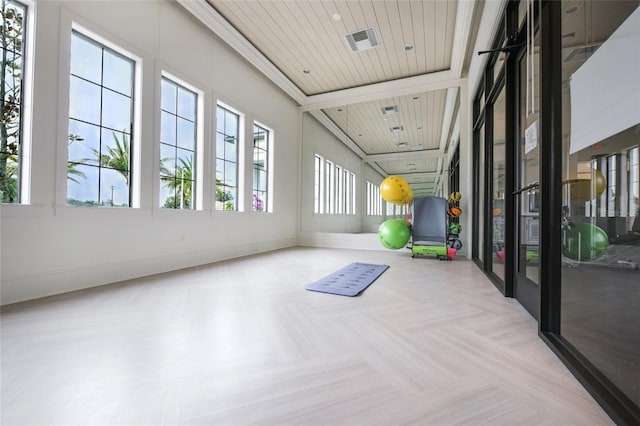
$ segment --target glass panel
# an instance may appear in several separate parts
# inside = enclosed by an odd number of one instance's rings
[[[254,163],[254,167],[257,168],[264,170],[266,169],[266,152],[262,150],[254,150],[254,157],[253,161]]]
[[[492,203],[492,226],[491,230],[492,240],[492,271],[500,278],[504,280],[504,261],[505,257],[504,248],[504,237],[505,215],[504,209],[505,169],[505,91],[503,87],[494,105],[494,111],[493,152],[493,160]]]
[[[10,51],[5,51],[6,59],[3,63],[4,69],[4,85],[3,100],[6,102],[11,102],[20,103],[20,96],[22,72],[23,65],[21,56]]]
[[[195,121],[196,117],[196,94],[181,87],[178,87],[178,104],[177,115],[178,115],[191,121]]]
[[[176,120],[175,116],[161,110],[161,142],[174,145],[176,144]]]
[[[94,125],[88,124],[71,119],[69,123],[68,155],[69,161],[80,163],[97,165],[100,149],[100,127]]]
[[[170,176],[168,175],[174,176],[176,164],[175,160],[176,154],[176,150],[175,146],[173,146],[161,143],[160,146],[161,153],[160,154],[160,175]]]
[[[227,111],[225,115],[225,135],[236,138],[238,137],[238,116],[234,114]]]
[[[237,179],[236,174],[236,163],[228,162],[225,161],[224,167],[225,167],[224,171],[225,175],[224,183],[228,186],[236,186]]]
[[[73,76],[70,77],[69,110],[69,117],[95,124],[100,124],[100,103],[101,91],[100,87],[96,85]]]
[[[90,41],[78,34],[74,33],[71,40],[71,56],[73,59],[70,64],[70,70],[71,74],[98,84],[101,84],[102,62],[102,48],[96,44]]]
[[[116,207],[129,207],[129,176],[127,171],[119,171],[106,168],[101,168],[100,199],[101,205]]]
[[[485,128],[483,123],[479,130],[479,190],[478,199],[479,217],[478,234],[479,246],[478,256],[480,260],[484,260],[485,257],[484,240],[485,206],[484,208],[486,194],[485,196]]]
[[[217,184],[223,185],[224,183],[224,160],[218,159],[217,158],[216,165],[216,176]]]
[[[234,137],[225,136],[225,143],[224,156],[225,160],[235,162],[237,161],[237,141]]]
[[[108,50],[104,50],[103,86],[128,96],[132,96],[133,83],[132,79],[133,73],[133,62],[114,52]]]
[[[107,89],[103,89],[102,110],[102,126],[111,128],[115,130],[129,132],[131,131],[132,113],[132,99]],[[92,102],[97,103],[94,99]]]
[[[102,166],[125,171],[129,171],[130,153],[129,135],[120,132],[115,132],[109,129],[103,129],[102,134],[101,160]]]
[[[176,84],[165,78],[162,78],[161,83],[161,109],[176,115],[177,93],[177,88]]]
[[[191,150],[195,150],[195,124],[191,122],[178,117],[177,120],[177,144],[179,147]]]
[[[180,179],[189,179],[189,180],[193,178],[193,157],[194,155],[192,151],[184,150],[179,148],[177,149],[176,170],[176,177]]]
[[[169,178],[164,178],[166,179],[161,179],[161,183],[159,201],[159,207],[164,208],[177,208],[176,202],[175,191],[176,186],[175,179]]]
[[[258,170],[257,175],[258,180],[257,189],[261,191],[266,191],[267,189],[267,172],[265,171],[259,171]]]
[[[225,149],[224,139],[225,139],[223,134],[217,133],[216,136],[216,157],[219,158],[223,158],[224,156],[224,147]]]
[[[72,163],[68,163],[67,180],[68,191],[67,196],[67,203],[73,205],[79,205],[94,206],[99,205],[99,196],[98,192],[99,184],[99,168],[91,166],[76,164]]]
[[[267,137],[268,133],[263,130],[265,129],[262,129],[256,126],[254,126],[254,146],[257,148],[265,150],[267,149]]]
[[[217,107],[216,124],[216,131],[219,133],[224,134],[225,120],[225,111],[222,107]]]
[[[539,90],[540,86],[539,69],[539,55],[537,52],[528,59],[533,61],[533,75],[531,75],[531,69],[527,69],[526,55],[520,62],[520,113],[520,144],[519,148],[520,156],[520,188],[539,182],[539,160],[540,156],[539,143],[539,111],[540,103]],[[520,221],[519,248],[516,267],[519,273],[525,276],[534,283],[539,284],[539,237],[540,223],[539,219],[540,203],[540,196],[539,187],[520,193]],[[539,32],[534,39],[535,46],[539,46]]]
[[[640,1],[580,2],[572,13],[566,13],[576,3],[563,0],[562,34],[573,34],[562,39],[563,45],[562,77],[563,81],[563,176],[562,189],[563,209],[561,243],[562,250],[561,301],[561,334],[570,343],[595,367],[612,382],[636,405],[640,406],[640,285],[640,214],[638,210],[639,185],[637,160],[639,140],[637,131],[639,123],[637,95],[640,91],[638,68],[640,64]]]

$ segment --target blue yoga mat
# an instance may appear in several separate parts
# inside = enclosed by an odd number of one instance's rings
[[[353,297],[358,295],[362,292],[386,270],[390,266],[381,264],[372,264],[355,262],[325,277],[306,286],[307,290],[327,293]]]

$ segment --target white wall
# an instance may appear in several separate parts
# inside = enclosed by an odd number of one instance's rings
[[[319,232],[360,233],[362,228],[361,213],[364,205],[363,194],[363,161],[341,141],[339,140],[312,116],[308,113],[303,113],[302,171],[301,183],[302,187],[301,202],[301,232]],[[313,214],[314,202],[314,187],[315,153],[328,160],[354,173],[357,179],[356,198],[356,215]]]
[[[167,1],[131,1],[115,5],[109,1],[41,1],[36,3],[35,50],[32,145],[31,205],[0,205],[1,255],[1,303],[5,304],[294,245],[296,240],[299,199],[299,116],[297,105],[287,96],[207,30],[176,3]],[[142,115],[141,126],[140,209],[66,207],[66,183],[69,35],[72,20],[142,58]],[[220,100],[245,113],[245,133],[251,135],[253,119],[275,129],[273,214],[211,211],[212,196],[204,196],[207,203],[202,211],[165,211],[157,208],[159,136],[158,109],[160,72],[163,68],[200,89],[205,93],[205,163],[205,194],[212,194],[215,157],[215,102]],[[245,161],[245,206],[251,206],[251,138],[247,138]]]

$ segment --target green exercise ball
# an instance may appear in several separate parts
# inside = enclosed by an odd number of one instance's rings
[[[378,231],[378,237],[383,246],[389,249],[399,249],[404,247],[408,243],[410,236],[410,231],[404,219],[389,219],[381,224]]]
[[[562,251],[565,256],[575,260],[584,261],[595,260],[605,253],[609,245],[609,239],[607,233],[601,228],[590,223],[577,223],[563,228],[564,232],[563,245]]]

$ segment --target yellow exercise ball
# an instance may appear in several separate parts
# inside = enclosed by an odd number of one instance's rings
[[[414,194],[412,189],[410,185],[408,183],[408,192],[405,196],[403,200],[403,204],[407,204],[411,202],[413,200]]]
[[[602,173],[602,172],[596,169],[597,170],[592,170],[592,179],[574,179],[566,181],[565,184],[569,185],[570,197],[572,201],[587,201],[598,197],[603,193],[606,188],[606,179]]]
[[[413,197],[413,192],[407,181],[402,176],[392,175],[383,180],[380,187],[380,191],[382,198],[386,201],[394,204],[403,205],[408,203]]]

